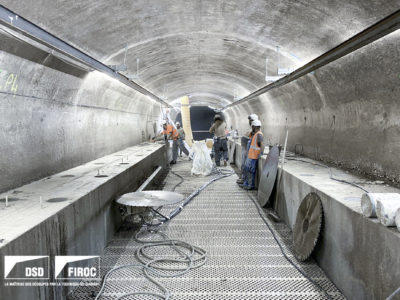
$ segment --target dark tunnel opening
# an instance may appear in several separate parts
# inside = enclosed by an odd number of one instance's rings
[[[190,113],[191,123],[193,135],[194,140],[203,140],[208,138],[212,138],[212,134],[209,133],[209,129],[212,125],[215,112],[214,110],[207,106],[194,106],[190,108]],[[176,117],[175,122],[179,122],[182,123],[181,113],[179,112]]]

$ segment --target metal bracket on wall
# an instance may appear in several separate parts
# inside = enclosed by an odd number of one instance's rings
[[[325,53],[298,69],[286,76],[272,83],[265,86],[243,98],[237,101],[223,107],[223,110],[253,99],[275,88],[283,86],[309,73],[358,49],[369,44],[382,37],[400,28],[400,10],[397,11],[364,30],[351,38]]]
[[[34,41],[44,45],[59,52],[76,61],[93,69],[101,72],[117,80],[144,95],[169,107],[173,107],[172,106],[140,85],[130,80],[125,76],[118,73],[113,69],[78,49],[36,25],[13,12],[2,5],[0,5],[0,24],[5,26],[29,38]]]

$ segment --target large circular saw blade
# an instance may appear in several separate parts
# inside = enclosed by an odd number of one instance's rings
[[[138,192],[128,193],[121,196],[116,202],[122,205],[134,207],[152,207],[169,205],[178,203],[184,199],[183,195],[178,193],[166,191],[144,191]]]
[[[301,261],[308,259],[313,251],[318,240],[321,228],[323,216],[323,210],[321,200],[317,194],[312,192],[307,195],[302,201],[299,208],[297,213],[296,220],[293,231],[293,239],[295,256]]]
[[[279,158],[279,150],[277,146],[273,146],[269,152],[261,174],[259,183],[258,192],[258,199],[261,206],[265,206],[268,202],[275,184],[277,174]]]

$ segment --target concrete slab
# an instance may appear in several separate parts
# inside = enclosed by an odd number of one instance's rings
[[[7,194],[10,200],[7,208],[4,202],[0,202],[0,239],[4,239],[0,246],[0,255],[48,255],[52,258],[56,255],[100,255],[109,239],[113,236],[119,226],[121,219],[113,200],[123,193],[135,190],[147,176],[151,174],[157,166],[166,166],[166,157],[165,146],[161,144],[143,143],[95,160],[75,168],[51,176],[0,195],[0,199],[4,199]],[[62,299],[68,291],[66,287],[53,287],[21,288],[5,287],[0,283],[0,295],[6,299]],[[54,281],[54,270],[50,267],[50,281]],[[0,269],[0,276],[3,280],[3,268]],[[99,174],[108,177],[95,177]]]
[[[378,222],[376,218],[366,218],[361,213],[361,196],[365,191],[351,185],[330,179],[329,169],[320,165],[314,160],[292,156],[287,158],[282,171],[279,164],[279,171],[283,173],[278,193],[277,214],[292,230],[295,221],[298,208],[303,198],[310,192],[315,192],[321,197],[324,211],[324,224],[319,242],[313,256],[324,270],[343,293],[350,299],[386,299],[400,284],[400,234],[395,227],[391,228],[385,227]],[[399,189],[350,174],[337,168],[330,168],[334,178],[343,179],[357,184],[371,192],[395,192],[400,193]],[[241,161],[241,151],[239,143],[235,143],[235,161],[240,167]],[[264,155],[259,164],[259,172],[265,160]]]
[[[248,299],[328,299],[285,259],[271,231],[275,233],[285,252],[296,265],[311,278],[319,283],[333,299],[345,299],[314,261],[297,262],[293,256],[290,244],[289,228],[283,224],[273,224],[268,221],[258,206],[249,198],[249,194],[236,185],[237,176],[234,174],[210,185],[188,204],[176,218],[156,229],[166,234],[171,238],[184,241],[202,248],[207,252],[207,260],[204,265],[179,276],[167,278],[156,276],[157,281],[161,282],[171,294],[171,299],[231,299],[243,300]],[[140,264],[136,256],[137,249],[144,245],[135,239],[137,231],[132,230],[121,230],[108,245],[101,259],[102,276],[113,267],[129,264]],[[161,292],[158,288],[145,279],[140,269],[126,268],[113,273],[108,279],[101,299],[115,299],[129,292]],[[188,195],[211,179],[211,176],[190,176],[191,163],[185,160],[172,167],[174,172],[185,178],[184,183],[175,188],[177,192]],[[66,299],[71,300],[87,299],[93,294],[97,296],[100,286],[81,285]],[[176,257],[176,251],[168,248],[158,247],[155,249],[148,248],[146,252],[156,258]],[[180,179],[170,172],[163,187],[163,190],[172,191]],[[176,205],[162,207],[161,213],[167,214],[177,207]],[[142,238],[150,240],[159,239],[158,235],[143,234]],[[167,261],[163,266],[172,266]],[[271,230],[267,227],[266,222],[271,226]]]

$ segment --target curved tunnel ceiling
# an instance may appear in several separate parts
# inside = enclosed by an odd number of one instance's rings
[[[242,97],[265,85],[265,58],[269,57],[271,62],[268,67],[269,75],[276,75],[277,60],[276,46],[280,46],[281,60],[280,66],[295,68],[304,64],[393,12],[399,4],[399,0],[359,0],[341,1],[319,0],[308,1],[286,0],[282,1],[262,0],[233,1],[219,0],[172,1],[158,0],[126,0],[118,1],[96,0],[59,1],[51,0],[39,0],[31,2],[4,0],[3,4],[10,9],[103,62],[110,64],[123,64],[125,47],[128,49],[126,63],[130,73],[136,73],[136,58],[140,59],[140,77],[138,83],[159,96],[167,97],[170,103],[184,95],[190,95],[192,104],[220,107],[233,101],[235,89],[238,97]]]

